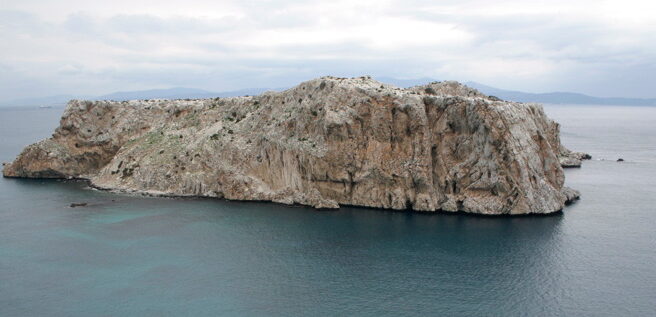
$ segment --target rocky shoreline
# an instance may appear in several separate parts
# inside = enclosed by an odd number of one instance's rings
[[[53,137],[28,146],[12,163],[5,165],[2,176],[37,178],[83,178],[96,188],[165,196],[206,197],[306,205],[325,210],[346,205],[402,210],[459,212],[492,215],[543,214],[557,212],[580,196],[578,192],[564,186],[563,167],[579,166],[587,154],[569,151],[560,144],[558,124],[547,118],[540,105],[502,101],[455,82],[437,82],[405,89],[383,84],[368,77],[348,78],[322,77],[282,92],[268,92],[258,96],[190,100],[70,101]]]

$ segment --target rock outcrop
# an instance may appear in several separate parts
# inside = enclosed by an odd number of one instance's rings
[[[368,77],[348,78],[322,77],[282,92],[268,92],[259,96],[194,100],[70,101],[53,137],[29,146],[3,170],[4,177],[59,178],[85,178],[98,188],[160,195],[216,197],[237,200],[252,200],[309,205],[318,208],[335,208],[344,205],[423,211],[457,211],[492,215],[560,212],[566,203],[578,199],[578,192],[564,186],[564,175],[561,166],[571,152],[560,145],[558,124],[547,118],[540,105],[502,101],[455,82],[440,82],[404,89],[380,83]]]
[[[562,146],[561,145],[559,154],[560,162],[561,166],[565,168],[581,167],[583,160],[589,160],[592,158],[589,154],[581,152],[575,152],[568,149]]]

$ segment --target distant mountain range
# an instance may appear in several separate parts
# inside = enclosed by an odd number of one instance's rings
[[[521,102],[532,102],[554,104],[578,104],[601,105],[621,105],[644,106],[656,106],[656,98],[650,98],[646,99],[640,98],[628,98],[614,97],[608,98],[588,96],[584,94],[567,92],[535,93],[529,93],[517,91],[499,89],[474,82],[467,82],[466,85],[476,89],[487,95],[492,95],[500,98],[506,100]]]
[[[121,101],[137,99],[194,99],[224,97],[231,97],[249,95],[257,95],[269,90],[281,90],[279,89],[253,88],[222,92],[212,92],[200,89],[177,87],[176,88],[133,91],[121,91],[99,96],[77,95],[58,95],[45,97],[20,99],[4,102],[0,102],[0,106],[11,107],[51,107],[62,106],[72,99],[99,100],[110,100]]]
[[[136,99],[183,99],[188,98],[192,99],[203,98],[229,97],[260,94],[268,90],[280,91],[287,88],[268,89],[264,88],[253,88],[222,92],[213,92],[200,89],[177,87],[175,88],[116,92],[100,96],[70,95],[58,95],[46,97],[21,99],[4,102],[0,102],[0,106],[26,106],[41,107],[62,106],[72,99],[109,100],[122,101]],[[553,104],[574,104],[609,105],[656,106],[656,98],[643,99],[639,98],[611,98],[595,97],[577,93],[566,92],[532,93],[500,89],[475,82],[467,82],[466,84],[488,95],[492,95],[505,100],[521,102],[533,102]],[[408,79],[400,79],[388,77],[378,77],[377,80],[400,87],[408,87],[425,84],[436,80],[430,78]]]
[[[645,106],[656,106],[656,98],[649,98],[645,99],[639,98],[627,98],[617,97],[613,98],[595,97],[579,93],[565,92],[535,93],[529,93],[517,91],[500,89],[471,81],[464,84],[480,91],[485,94],[495,96],[504,100],[523,102],[532,102],[552,104],[578,104],[601,105],[622,105]],[[385,77],[380,77],[376,80],[401,87],[408,87],[425,84],[436,80],[431,78],[407,79],[408,80]]]
[[[90,96],[83,96],[67,95],[61,94],[63,95],[58,95],[43,97],[28,98],[18,99],[6,101],[1,101],[0,106],[5,107],[48,107],[65,105],[69,100],[74,99],[86,99],[93,98]]]
[[[222,92],[212,92],[199,89],[176,87],[177,88],[134,91],[117,92],[93,98],[95,100],[114,100],[119,101],[139,99],[197,99],[206,98],[229,97],[260,94],[271,89],[261,88],[253,88]]]

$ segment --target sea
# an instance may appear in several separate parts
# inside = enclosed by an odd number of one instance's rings
[[[545,105],[546,113],[561,124],[563,143],[573,150],[586,152],[594,157],[580,168],[566,169],[566,184],[580,191],[583,198],[560,213],[552,216],[488,217],[457,214],[424,214],[360,208],[342,208],[336,211],[318,211],[304,207],[292,207],[271,203],[239,202],[211,199],[178,199],[145,197],[92,190],[81,181],[0,179],[0,316],[656,316],[656,107],[557,105]],[[51,135],[64,109],[4,108],[0,110],[0,161],[10,162],[23,147]],[[86,207],[70,208],[73,202],[88,202]]]

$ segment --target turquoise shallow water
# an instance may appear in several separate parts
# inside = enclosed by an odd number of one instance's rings
[[[545,106],[548,114],[563,124],[563,141],[573,149],[590,152],[597,160],[586,162],[583,168],[567,170],[567,184],[581,191],[584,197],[560,215],[544,217],[495,218],[440,214],[434,215],[402,213],[351,207],[329,212],[265,203],[248,203],[214,200],[153,198],[113,194],[88,189],[83,182],[0,179],[0,316],[245,316],[342,315],[386,316],[433,315],[458,316],[653,316],[656,309],[656,231],[653,226],[656,207],[656,108],[564,106]],[[61,109],[21,110],[0,109],[0,161],[10,161],[24,145],[49,135],[57,124]],[[69,208],[70,202],[90,202],[86,208]],[[620,156],[627,160],[624,164],[613,161]]]

